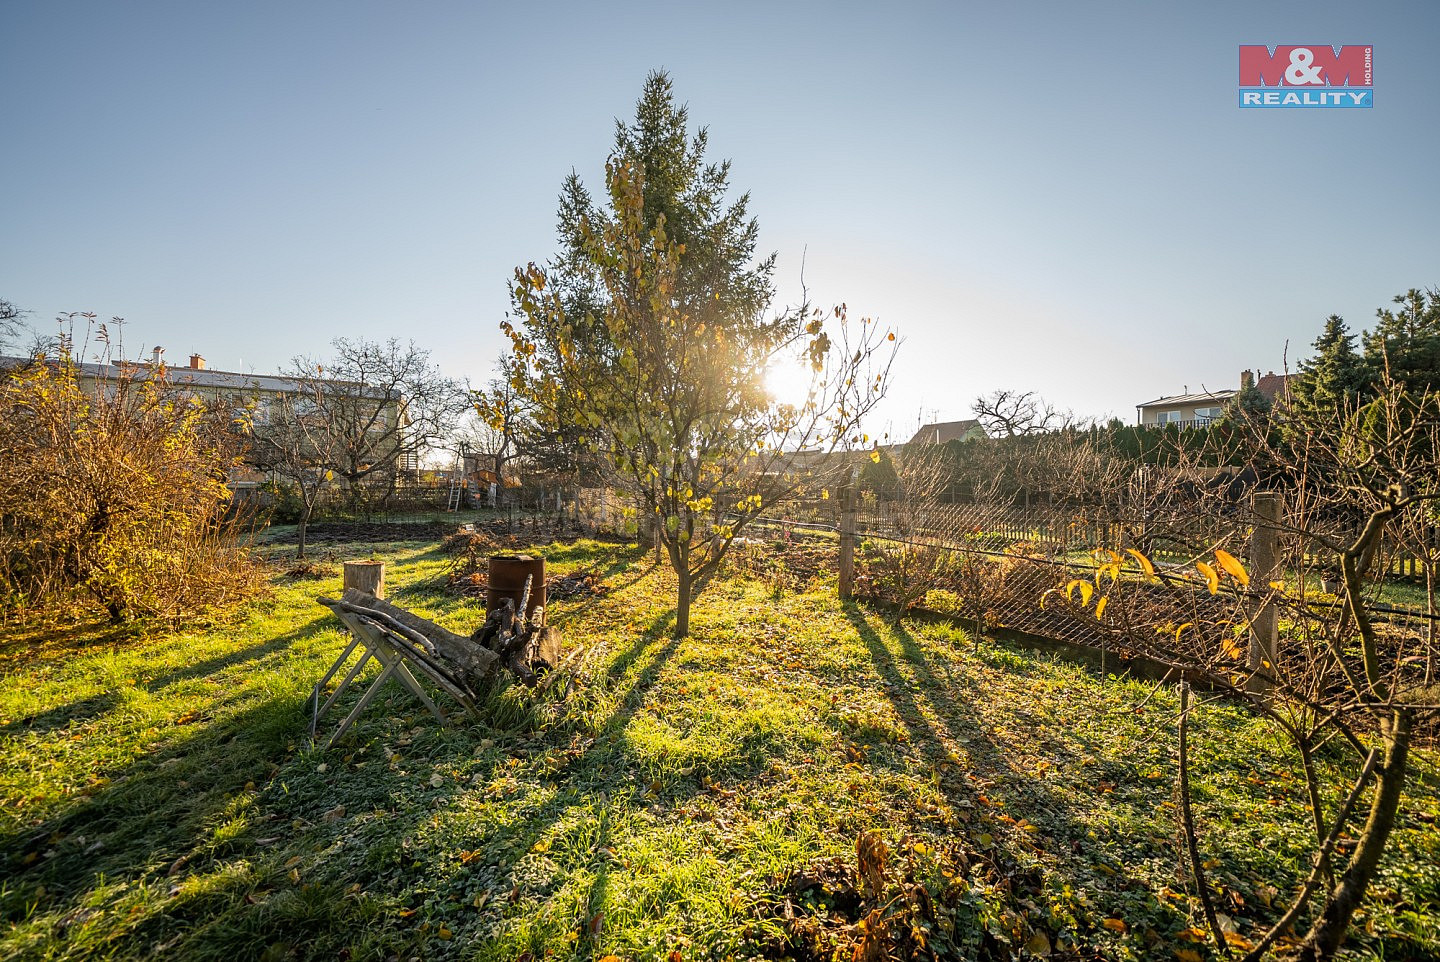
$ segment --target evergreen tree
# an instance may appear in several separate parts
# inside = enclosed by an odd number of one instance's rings
[[[1427,291],[1412,289],[1393,298],[1397,310],[1381,309],[1377,311],[1378,324],[1364,336],[1365,358],[1371,369],[1369,380],[1376,380],[1380,372],[1388,367],[1391,377],[1404,385],[1408,392],[1417,394],[1431,388],[1440,388],[1440,288]]]
[[[1297,423],[1313,424],[1346,404],[1352,404],[1365,389],[1368,381],[1365,361],[1356,350],[1355,339],[1340,316],[1332,315],[1326,319],[1324,330],[1313,344],[1314,355],[1300,364],[1300,370],[1290,387],[1289,414]]]
[[[706,133],[689,136],[687,110],[676,104],[667,75],[649,75],[632,124],[617,123],[616,146],[607,163],[606,194],[598,204],[573,174],[564,186],[559,221],[560,253],[545,266],[517,269],[511,291],[518,321],[502,325],[514,343],[509,368],[513,383],[548,429],[574,436],[638,501],[677,575],[676,637],[688,634],[690,603],[718,569],[735,537],[762,511],[797,488],[797,451],[812,465],[849,468],[849,459],[823,457],[841,446],[864,443],[857,422],[883,395],[894,339],[866,321],[857,331],[845,323],[843,306],[830,318],[806,308],[769,315],[774,256],[755,259],[757,231],[745,194],[727,204],[729,163],[705,163]],[[802,353],[815,371],[808,399],[801,405],[780,404],[766,391],[761,375],[773,360]]]
[[[1242,376],[1242,383],[1238,392],[1226,403],[1220,419],[1222,424],[1232,424],[1248,422],[1262,422],[1268,419],[1271,407],[1270,401],[1256,386],[1253,374],[1247,370]]]

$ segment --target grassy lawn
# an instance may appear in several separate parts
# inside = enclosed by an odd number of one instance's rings
[[[913,946],[923,939],[942,957],[1207,958],[1192,929],[1202,922],[1175,838],[1173,693],[1128,682],[990,642],[977,646],[953,626],[920,621],[891,627],[876,611],[836,602],[832,585],[782,595],[758,581],[719,581],[698,601],[690,639],[668,638],[670,581],[646,556],[611,545],[584,542],[546,547],[553,574],[596,567],[612,590],[600,599],[555,601],[550,614],[580,655],[572,681],[539,698],[508,688],[487,699],[483,720],[442,728],[394,685],[335,750],[320,752],[306,738],[308,690],[346,641],[316,595],[339,593],[338,576],[278,582],[274,596],[205,628],[114,633],[88,623],[14,632],[0,644],[0,914],[0,957],[23,959],[532,959],[850,958],[867,911],[885,900]],[[1199,711],[1192,736],[1204,847],[1225,913],[1243,940],[1298,883],[1308,816],[1288,748],[1242,711],[1219,703]],[[1348,947],[1358,958],[1434,958],[1440,951],[1440,785],[1433,752],[1423,751],[1389,855]],[[391,599],[468,633],[481,612],[437,588],[446,561],[430,542],[349,545],[346,557],[384,557]],[[877,831],[889,852],[883,898],[867,901],[854,879],[856,838]]]

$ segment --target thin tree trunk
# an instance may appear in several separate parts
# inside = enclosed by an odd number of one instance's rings
[[[1394,708],[1383,729],[1386,756],[1373,792],[1371,810],[1354,855],[1320,915],[1307,935],[1301,956],[1305,960],[1327,960],[1333,957],[1373,877],[1393,827],[1407,773],[1407,764],[1413,718],[1410,709]]]
[[[1294,740],[1301,757],[1303,773],[1305,778],[1307,791],[1312,811],[1312,819],[1318,844],[1322,845],[1320,864],[1320,870],[1327,886],[1333,889],[1335,881],[1328,854],[1323,848],[1327,832],[1326,820],[1323,815],[1319,781],[1314,765],[1309,738],[1296,731]]]
[[[304,559],[307,545],[307,529],[313,509],[308,505],[299,520],[297,533],[298,539],[297,559]]]
[[[1230,958],[1230,950],[1213,904],[1198,847],[1198,841],[1190,801],[1188,761],[1188,725],[1190,710],[1190,686],[1182,680],[1180,687],[1180,716],[1178,728],[1178,739],[1179,797],[1186,846],[1194,879],[1207,922],[1217,943],[1217,951],[1223,957]]]
[[[692,579],[687,570],[679,573],[679,586],[677,595],[676,616],[673,637],[679,640],[689,635],[689,620],[693,586]]]

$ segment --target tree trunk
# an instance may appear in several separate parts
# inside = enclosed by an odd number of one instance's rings
[[[689,635],[689,620],[693,587],[693,580],[688,570],[679,572],[679,584],[677,598],[675,623],[673,637],[678,640]]]
[[[308,509],[302,516],[298,524],[298,540],[297,559],[304,559],[307,543],[307,531],[310,513]]]
[[[1305,960],[1325,960],[1333,957],[1372,879],[1394,824],[1406,775],[1413,713],[1407,708],[1395,708],[1383,727],[1386,756],[1373,792],[1371,810],[1355,852],[1344,874],[1328,899],[1323,911],[1306,937],[1301,956]]]

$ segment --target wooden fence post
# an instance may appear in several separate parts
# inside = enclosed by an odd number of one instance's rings
[[[1251,498],[1255,523],[1250,542],[1250,590],[1253,597],[1249,603],[1251,632],[1247,666],[1252,674],[1246,688],[1253,692],[1266,692],[1273,686],[1258,674],[1273,675],[1278,644],[1277,616],[1274,605],[1265,600],[1270,591],[1269,584],[1281,576],[1280,567],[1279,537],[1283,498],[1276,492],[1255,492]]]
[[[854,576],[854,556],[856,541],[857,518],[855,480],[853,476],[843,484],[840,491],[841,502],[839,558],[839,596],[842,601],[848,601],[853,598]]]
[[[376,561],[348,561],[343,563],[343,588],[354,588],[367,593],[380,600],[385,597],[384,585],[385,563]]]

